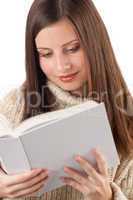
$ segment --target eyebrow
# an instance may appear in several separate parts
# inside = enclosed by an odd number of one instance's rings
[[[76,41],[78,41],[78,39],[73,39],[75,40],[72,40],[62,45],[62,47],[63,47]],[[43,49],[46,50],[51,48],[41,47],[37,47],[38,51],[39,49]]]

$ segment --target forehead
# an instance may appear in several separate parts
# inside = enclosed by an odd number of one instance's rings
[[[66,43],[72,40],[78,39],[78,34],[77,34],[75,29],[72,23],[67,19],[63,19],[51,25],[46,27],[39,32],[36,37],[35,40],[37,47],[41,46],[46,47],[51,47],[61,45]]]

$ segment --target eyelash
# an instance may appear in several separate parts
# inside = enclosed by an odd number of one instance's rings
[[[74,53],[78,51],[80,47],[80,45],[79,45],[75,47],[67,50],[65,50],[65,52],[69,52]],[[47,58],[51,56],[52,54],[53,53],[49,53],[45,54],[40,54],[40,57],[44,57]]]

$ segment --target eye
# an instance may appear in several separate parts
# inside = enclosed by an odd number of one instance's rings
[[[80,47],[80,45],[78,45],[69,49],[67,49],[68,52],[72,52],[73,53],[78,51]]]
[[[45,53],[47,54],[43,53],[38,54],[41,56],[39,57],[43,57],[47,58],[51,56],[53,54],[51,53]]]

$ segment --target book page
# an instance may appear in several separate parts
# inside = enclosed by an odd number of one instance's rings
[[[12,125],[11,124],[3,114],[0,114],[0,136],[1,138],[10,137],[12,136]]]
[[[33,130],[39,127],[40,126],[45,126],[56,120],[58,120],[68,116],[70,116],[79,112],[82,112],[83,110],[90,109],[98,105],[98,103],[94,101],[90,100],[88,101],[83,103],[67,108],[55,111],[53,111],[46,113],[41,114],[30,118],[22,122],[18,127],[14,129],[13,137],[17,137],[19,136],[27,133],[33,129]]]
[[[31,169],[31,167],[29,161],[25,152],[22,144],[19,138],[0,138],[0,163],[2,167],[8,174],[12,174],[26,171]]]
[[[100,149],[104,154],[108,164],[109,168],[115,167],[120,163],[119,158],[112,134],[108,119],[105,108],[103,103],[101,103],[91,109],[86,110],[82,111],[55,121],[46,126],[41,126],[34,130],[32,130],[27,134],[19,136],[22,143],[29,161],[32,168],[38,168],[42,167],[47,168],[52,172],[51,177],[46,186],[44,187],[42,192],[50,191],[61,186],[62,182],[60,181],[59,177],[63,172],[63,168],[65,165],[69,165],[77,169],[76,163],[72,162],[74,156],[78,154],[85,156],[91,162],[95,165],[95,160],[89,155],[89,151],[93,148],[100,147]]]

